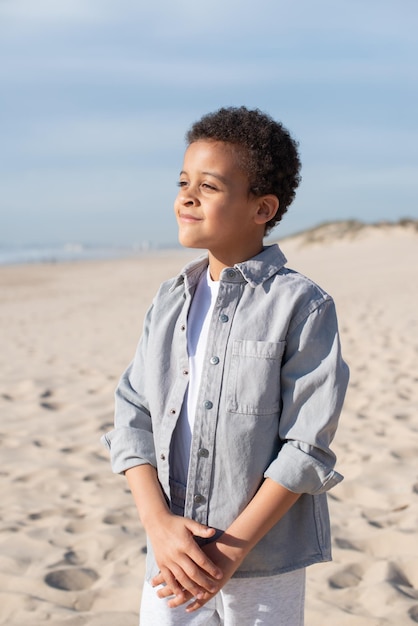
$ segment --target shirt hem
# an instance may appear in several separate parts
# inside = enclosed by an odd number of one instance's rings
[[[333,558],[329,555],[320,555],[299,562],[294,564],[275,568],[271,570],[257,570],[253,571],[247,570],[242,571],[238,570],[233,574],[232,578],[254,578],[275,576],[281,574],[283,574],[310,566],[319,563],[330,562]]]

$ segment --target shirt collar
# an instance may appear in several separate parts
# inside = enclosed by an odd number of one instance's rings
[[[261,252],[256,256],[244,262],[236,264],[234,268],[239,271],[243,279],[252,287],[262,284],[283,268],[287,260],[285,256],[276,243],[269,246],[265,246]],[[172,288],[175,288],[179,283],[184,282],[188,289],[195,287],[202,273],[208,267],[208,257],[205,255],[186,265],[178,276]],[[223,270],[221,276],[221,280],[228,280],[228,270]]]
[[[283,268],[287,260],[285,256],[276,243],[270,246],[265,246],[261,252],[256,256],[242,263],[236,264],[235,268],[239,270],[246,281],[253,287],[263,283]]]

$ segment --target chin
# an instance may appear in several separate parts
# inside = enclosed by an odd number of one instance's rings
[[[189,248],[193,248],[200,249],[205,248],[204,244],[203,243],[196,240],[195,238],[186,236],[186,235],[179,234],[178,239],[179,243],[184,247]]]

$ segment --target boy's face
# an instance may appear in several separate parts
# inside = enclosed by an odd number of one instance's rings
[[[234,263],[249,258],[260,251],[263,229],[254,221],[259,199],[250,193],[248,176],[239,165],[237,153],[232,145],[221,142],[201,140],[190,144],[186,151],[179,182],[179,190],[174,207],[179,229],[179,240],[182,245],[193,248],[204,248],[215,255],[229,256]]]

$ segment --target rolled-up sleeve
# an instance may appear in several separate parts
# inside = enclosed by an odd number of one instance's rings
[[[102,442],[110,452],[112,470],[116,473],[122,473],[132,467],[143,464],[150,464],[156,467],[156,460],[151,417],[147,401],[144,393],[146,372],[144,365],[148,341],[148,331],[152,310],[152,306],[148,312],[145,320],[143,333],[136,352],[134,360],[122,376],[115,393],[115,428],[101,437]]]
[[[348,382],[349,374],[347,364],[342,360],[335,307],[332,299],[328,298],[318,306],[288,334],[286,348],[282,364],[281,379],[282,410],[280,415],[279,434],[282,445],[279,453],[266,470],[265,475],[296,493],[318,494],[327,491],[344,478],[334,469],[336,458],[330,447],[336,430]]]

